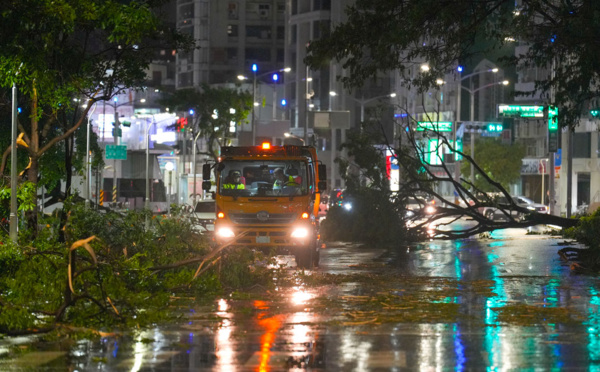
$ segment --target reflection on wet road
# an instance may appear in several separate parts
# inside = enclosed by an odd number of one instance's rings
[[[275,290],[252,293],[246,298],[223,298],[206,308],[197,308],[189,312],[183,326],[147,331],[135,337],[104,338],[101,342],[82,342],[70,350],[38,352],[12,360],[0,361],[0,370],[93,371],[276,371],[301,370],[346,371],[455,370],[579,370],[600,371],[600,279],[573,274],[557,255],[560,240],[544,235],[527,235],[523,228],[492,232],[491,239],[472,239],[456,241],[431,241],[391,251],[345,244],[333,244],[322,253],[320,268],[303,274],[292,267],[285,269],[291,284],[277,286]]]

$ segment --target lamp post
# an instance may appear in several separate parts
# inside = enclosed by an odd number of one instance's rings
[[[194,138],[193,143],[193,187],[194,201],[196,202],[194,205],[194,209],[197,202],[196,195],[197,190],[196,189],[196,160],[197,162],[196,150],[197,140],[201,132],[199,130],[198,132]]]
[[[12,121],[11,144],[11,192],[10,213],[9,230],[10,238],[13,242],[17,242],[18,238],[17,225],[18,227],[17,206],[17,132],[17,92],[16,83],[13,82],[12,93]]]
[[[253,72],[253,96],[252,117],[251,121],[252,133],[252,145],[256,145],[256,107],[260,104],[256,101],[257,89],[257,79],[270,74],[274,74],[278,72],[288,72],[292,70],[289,67],[270,71],[259,74],[257,74],[258,70],[257,64],[252,64],[251,69]],[[239,75],[236,77],[240,80],[248,80],[248,77],[243,75]],[[274,79],[276,82],[279,78],[278,75],[274,75]]]
[[[145,175],[146,176],[145,183],[145,202],[144,209],[150,209],[150,187],[149,164],[149,154],[150,138],[149,134],[150,126],[155,123],[154,114],[152,117],[152,121],[146,125],[145,131],[146,149],[145,153],[146,157],[145,162],[145,166],[146,170]]]
[[[453,141],[455,149],[457,148],[457,126],[460,121],[461,111],[461,100],[462,92],[460,88],[469,90],[463,86],[462,82],[467,79],[470,79],[474,76],[483,74],[488,73],[497,73],[500,69],[495,68],[479,71],[462,76],[460,74],[463,70],[463,66],[458,66],[457,70],[459,73],[460,78],[457,83],[459,88],[457,91],[457,100],[455,125],[453,127]],[[460,181],[460,167],[456,161],[454,170],[455,172],[455,181],[458,182]],[[471,121],[473,121],[473,114],[471,117]],[[472,96],[470,101],[473,101]],[[470,155],[473,156],[473,153]]]
[[[474,94],[477,92],[487,88],[499,85],[504,85],[504,86],[509,84],[508,80],[503,80],[503,81],[487,84],[476,89],[470,89],[465,87],[461,85],[461,88],[469,92],[470,96],[470,121],[473,122],[474,120]],[[473,161],[474,159],[474,134],[475,133],[471,132],[470,144],[471,146],[470,154]],[[474,183],[474,165],[475,164],[471,163],[470,171],[471,169],[470,180],[473,185]]]
[[[91,176],[91,167],[90,144],[90,135],[92,123],[91,116],[94,112],[96,108],[96,102],[94,105],[91,110],[91,111],[88,115],[88,119],[86,137],[86,159],[85,157],[86,165],[86,175],[85,180],[86,178],[85,191],[86,192],[85,199],[85,208],[88,208],[90,204],[91,194],[91,184],[90,180]]]
[[[167,215],[170,215],[171,194],[172,188],[172,173],[174,169],[174,166],[172,162],[167,162],[165,165],[165,169],[169,172],[169,176],[167,192],[168,197],[167,200]]]

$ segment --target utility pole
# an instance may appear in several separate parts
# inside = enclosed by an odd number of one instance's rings
[[[17,92],[16,83],[13,83],[12,92],[12,122],[11,145],[11,191],[10,214],[9,229],[10,239],[16,243],[18,239],[18,231],[17,202],[17,145],[16,141],[17,137]]]
[[[120,135],[119,122],[119,118],[117,110],[117,100],[115,97],[114,104],[114,142],[116,146],[120,145],[120,141],[119,139]],[[113,159],[113,183],[112,202],[115,203],[117,202],[117,159]]]

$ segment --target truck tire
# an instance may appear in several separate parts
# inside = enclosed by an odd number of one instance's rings
[[[304,269],[311,269],[315,266],[318,266],[319,257],[319,253],[316,248],[316,242],[304,247],[298,247],[294,250],[294,254],[297,266],[298,267]]]

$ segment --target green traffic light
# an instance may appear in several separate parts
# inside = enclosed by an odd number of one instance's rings
[[[501,124],[488,124],[487,127],[487,131],[490,132],[502,132],[503,130],[503,125]]]

